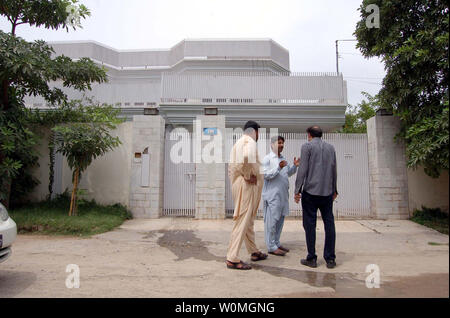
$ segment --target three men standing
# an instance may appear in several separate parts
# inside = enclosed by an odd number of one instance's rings
[[[328,269],[336,266],[335,257],[335,228],[333,212],[333,202],[337,196],[337,176],[336,155],[334,147],[322,140],[322,130],[317,125],[307,129],[308,137],[308,142],[301,147],[301,160],[294,158],[294,165],[290,167],[281,153],[284,148],[284,137],[278,137],[271,140],[272,152],[263,159],[264,175],[260,171],[260,162],[257,150],[258,133],[260,125],[253,121],[248,121],[244,128],[244,134],[236,143],[231,151],[228,175],[232,185],[232,195],[235,206],[233,218],[234,224],[228,249],[226,264],[229,269],[251,270],[251,266],[241,261],[238,254],[244,241],[253,261],[265,260],[268,256],[257,249],[255,242],[254,223],[261,198],[264,183],[264,216],[266,243],[269,253],[283,257],[289,250],[281,245],[280,238],[285,216],[289,213],[289,203],[288,196],[289,185],[288,178],[294,174],[298,167],[297,176],[295,184],[295,202],[299,203],[302,198],[303,218],[303,226],[305,231],[308,254],[306,258],[301,260],[301,264],[312,267],[317,267],[317,256],[315,252],[317,209],[320,209],[325,228],[325,239],[324,256]]]

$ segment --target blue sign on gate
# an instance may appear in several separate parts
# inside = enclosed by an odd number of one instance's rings
[[[203,131],[204,135],[211,135],[209,136],[217,135],[217,128],[203,128]]]

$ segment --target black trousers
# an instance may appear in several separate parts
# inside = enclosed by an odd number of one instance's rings
[[[325,235],[325,243],[323,256],[326,261],[331,260],[335,260],[335,244],[336,238],[334,218],[332,209],[333,205],[333,196],[318,196],[312,195],[304,191],[301,198],[303,211],[303,226],[305,231],[308,254],[307,260],[318,259],[315,251],[316,233],[317,211],[319,209],[324,223]]]

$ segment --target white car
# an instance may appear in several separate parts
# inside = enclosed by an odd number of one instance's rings
[[[0,263],[6,260],[10,256],[11,252],[11,244],[15,241],[17,234],[17,228],[16,224],[9,216],[7,211],[5,207],[0,203]]]

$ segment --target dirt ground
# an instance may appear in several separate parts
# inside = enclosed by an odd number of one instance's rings
[[[253,269],[249,271],[228,270],[224,263],[231,229],[233,224],[231,220],[208,221],[202,220],[165,218],[156,220],[136,219],[126,222],[116,230],[89,238],[19,235],[13,247],[13,255],[5,262],[0,264],[0,297],[36,298],[73,297],[222,297],[229,298],[240,297],[415,297],[449,297],[449,237],[409,221],[336,221],[337,236],[336,251],[338,267],[328,270],[322,257],[324,237],[323,225],[318,221],[317,252],[319,259],[319,268],[312,269],[302,266],[299,261],[306,256],[305,235],[299,220],[286,220],[282,236],[282,244],[292,250],[285,257],[269,256],[268,260],[252,263]],[[68,264],[76,264],[80,271],[80,288],[66,288],[67,275],[66,268]],[[366,278],[370,273],[365,270],[368,264],[376,264],[380,270],[380,288],[366,288]],[[257,220],[255,224],[257,245],[265,252],[264,241],[263,221]],[[244,246],[241,251],[242,260],[251,262]]]

